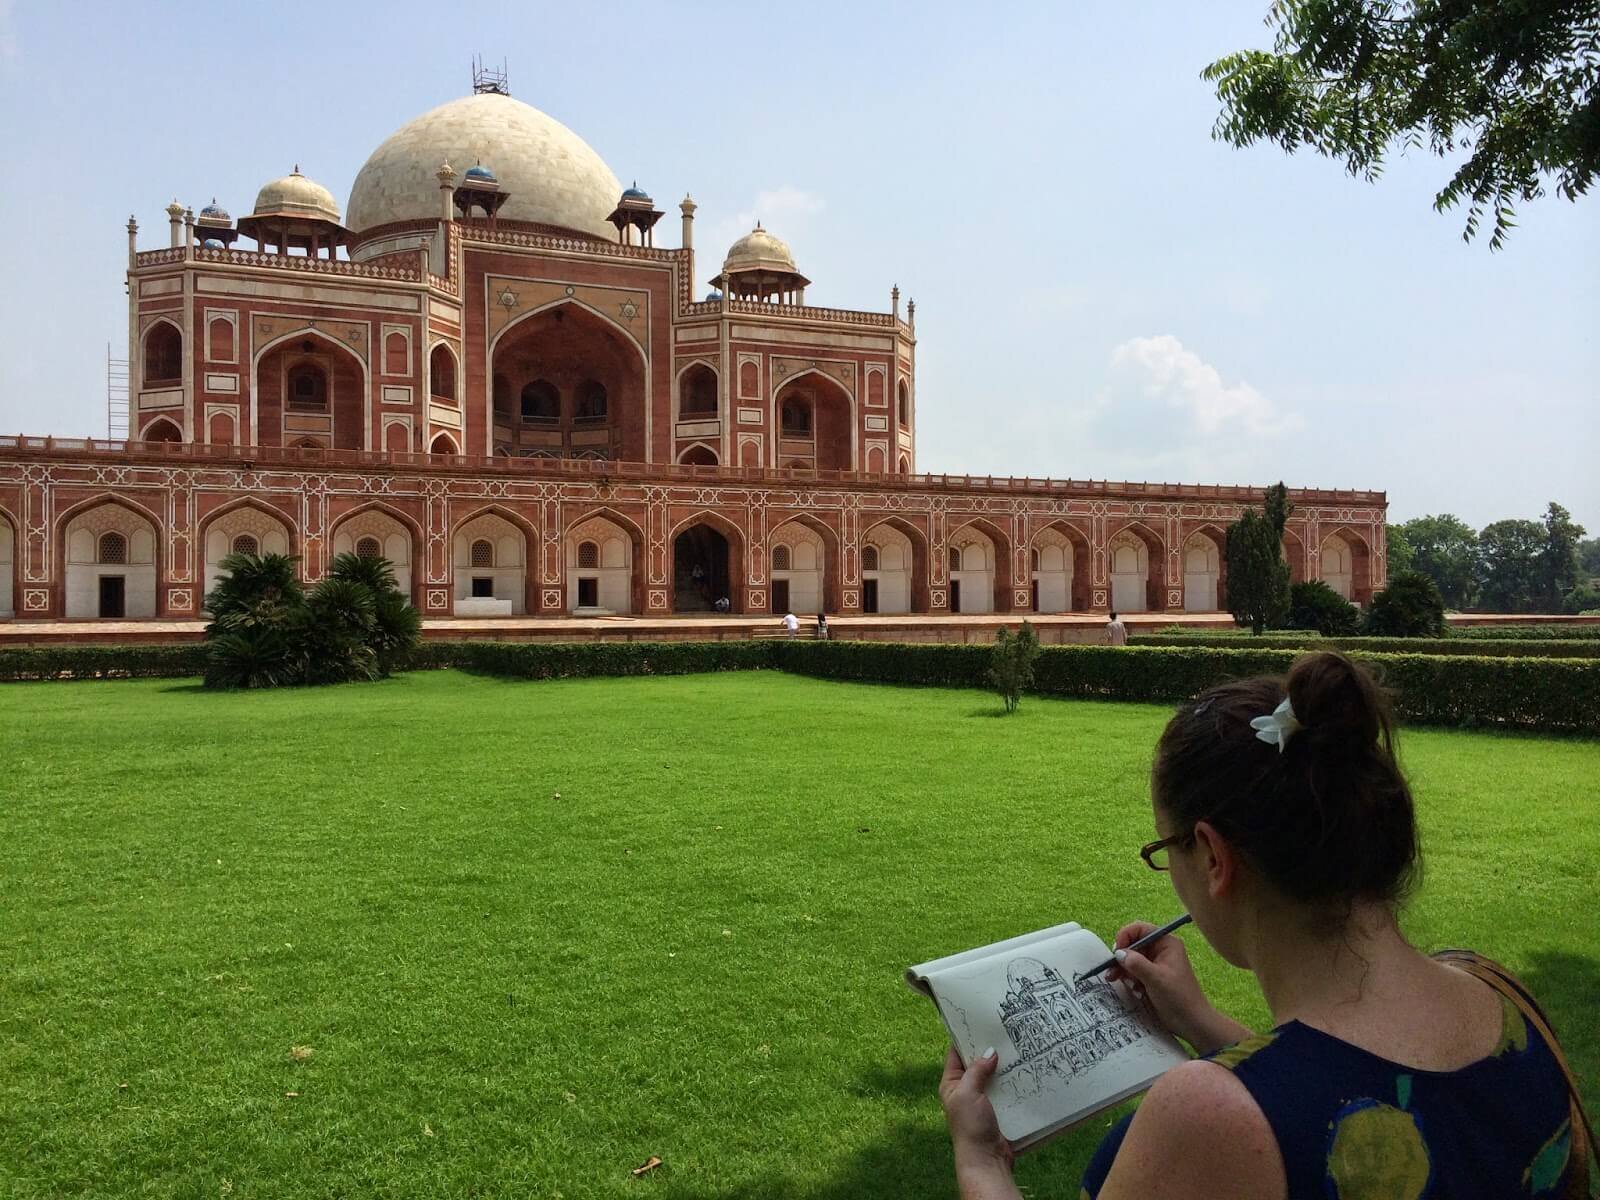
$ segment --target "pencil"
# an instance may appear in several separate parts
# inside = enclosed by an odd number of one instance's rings
[[[1127,950],[1139,950],[1191,922],[1193,918],[1185,912],[1177,918],[1145,935],[1123,949]],[[1118,959],[1114,955],[1092,969],[1077,976],[1079,980],[1087,979],[1097,976],[1116,964]]]

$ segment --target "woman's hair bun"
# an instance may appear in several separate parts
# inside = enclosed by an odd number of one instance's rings
[[[1291,668],[1287,682],[1288,697],[1297,719],[1314,740],[1347,745],[1354,743],[1366,747],[1388,738],[1387,704],[1371,674],[1341,654],[1333,652],[1316,652],[1299,658]]]

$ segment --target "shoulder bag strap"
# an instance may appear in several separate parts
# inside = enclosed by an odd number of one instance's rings
[[[1525,1019],[1531,1023],[1549,1048],[1564,1076],[1570,1094],[1573,1132],[1573,1157],[1587,1171],[1591,1183],[1598,1181],[1589,1161],[1597,1146],[1593,1125],[1583,1104],[1576,1076],[1541,1008],[1518,978],[1502,965],[1470,950],[1451,949],[1438,952],[1433,957],[1480,979],[1511,1001]],[[1587,1140],[1579,1146],[1580,1135]]]

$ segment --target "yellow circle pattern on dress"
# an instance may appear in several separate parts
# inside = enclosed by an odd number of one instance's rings
[[[1369,1098],[1348,1105],[1333,1122],[1327,1171],[1335,1200],[1421,1200],[1430,1179],[1432,1162],[1413,1114]]]

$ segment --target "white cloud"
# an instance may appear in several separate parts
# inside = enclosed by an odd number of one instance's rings
[[[1136,413],[1152,406],[1184,421],[1189,433],[1205,438],[1243,434],[1261,436],[1286,432],[1301,424],[1294,414],[1280,412],[1262,393],[1245,381],[1226,385],[1220,372],[1172,335],[1132,338],[1113,349],[1108,368],[1109,386],[1102,399],[1114,408],[1131,407]]]

